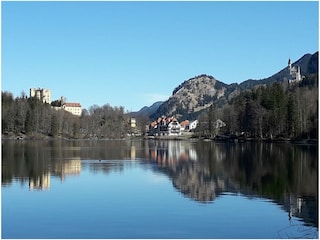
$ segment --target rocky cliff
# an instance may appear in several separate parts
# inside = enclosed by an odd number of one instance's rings
[[[188,116],[193,115],[197,115],[201,111],[209,107],[213,103],[219,105],[226,103],[228,99],[232,98],[240,93],[240,89],[237,84],[233,84],[229,85],[215,79],[214,77],[206,75],[200,75],[185,81],[180,85],[174,89],[172,96],[160,106],[156,112],[150,117],[155,118],[162,115],[175,115],[178,117]]]

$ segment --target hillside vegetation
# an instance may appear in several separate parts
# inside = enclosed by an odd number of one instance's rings
[[[238,96],[234,98],[221,108],[218,108],[213,105],[199,116],[200,126],[196,129],[199,135],[212,137],[221,134],[239,135],[243,134],[247,137],[258,138],[285,138],[296,139],[300,138],[309,139],[318,139],[318,74],[310,75],[297,85],[289,87],[286,84],[276,83],[266,86],[261,86],[242,93]],[[225,127],[218,130],[209,125],[218,119],[220,119],[226,123]]]
[[[24,138],[44,138],[48,137],[59,138],[120,138],[124,137],[128,131],[128,124],[125,116],[123,107],[112,107],[107,104],[101,107],[95,105],[89,108],[89,112],[85,109],[80,117],[76,116],[66,111],[53,109],[49,104],[43,103],[36,98],[28,98],[22,93],[20,97],[14,98],[12,94],[8,92],[2,92],[2,137],[9,138],[23,137]]]
[[[139,132],[143,132],[144,127],[149,121],[148,116],[152,121],[163,115],[174,116],[180,121],[187,119],[192,120],[199,119],[199,125],[195,131],[195,135],[213,137],[223,134],[234,135],[242,135],[255,138],[318,138],[318,52],[314,54],[306,54],[292,65],[299,65],[304,78],[300,83],[288,84],[289,72],[287,67],[272,76],[261,80],[248,80],[241,83],[226,84],[217,80],[213,77],[205,74],[188,79],[174,89],[170,98],[164,102],[158,102],[149,107],[145,107],[138,112],[129,114],[124,112],[124,107],[112,107],[108,104],[101,107],[94,105],[88,110],[84,109],[80,118],[62,110],[55,110],[48,104],[43,103],[35,98],[29,98],[23,93],[18,97],[14,98],[10,92],[2,92],[2,136],[7,138],[26,137],[36,138],[43,137],[66,138],[121,138],[133,132],[128,121],[133,115],[136,119]],[[215,129],[214,124],[219,118],[227,125],[220,129]]]

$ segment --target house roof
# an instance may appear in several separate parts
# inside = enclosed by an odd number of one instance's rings
[[[79,103],[65,103],[64,105],[67,107],[81,107],[81,104]]]
[[[187,120],[185,120],[181,122],[180,125],[184,127],[187,127],[185,126],[189,125],[189,121]]]

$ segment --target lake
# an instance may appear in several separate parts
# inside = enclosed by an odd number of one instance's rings
[[[199,141],[122,140],[42,141],[2,141],[2,238],[318,238],[318,147],[314,145],[301,145],[266,143],[222,143]]]

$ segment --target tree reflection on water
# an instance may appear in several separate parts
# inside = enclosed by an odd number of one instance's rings
[[[2,141],[2,186],[9,185],[14,179],[19,181],[23,184],[28,182],[30,190],[45,190],[50,188],[50,177],[58,177],[62,181],[69,175],[79,175],[83,167],[87,167],[92,171],[101,171],[107,174],[111,171],[123,171],[125,164],[125,160],[137,161],[151,166],[154,171],[159,171],[167,175],[171,180],[175,188],[185,196],[201,203],[211,203],[224,192],[239,193],[249,197],[255,196],[269,199],[278,204],[288,213],[288,220],[293,216],[301,218],[307,224],[318,227],[318,157],[317,146],[305,145],[251,143],[235,144],[228,144],[211,142],[167,141],[128,141],[117,141]]]
[[[180,151],[182,156],[188,156],[191,147],[194,151],[193,158],[189,158],[189,162],[184,158],[174,157],[170,156],[170,152],[175,152],[171,148],[176,149],[177,142],[148,142],[146,148],[150,148],[150,159],[157,162],[159,170],[166,173],[172,180],[173,184],[180,192],[193,199],[202,202],[208,202],[212,201],[221,194],[225,192],[229,192],[240,193],[250,197],[255,196],[270,199],[281,205],[283,209],[289,213],[289,218],[293,215],[304,219],[307,224],[311,224],[318,227],[318,218],[317,151],[317,147],[309,145],[301,146],[296,146],[288,144],[258,144],[254,143],[238,144],[219,144],[212,142],[199,142],[192,144],[184,144],[186,151]]]

